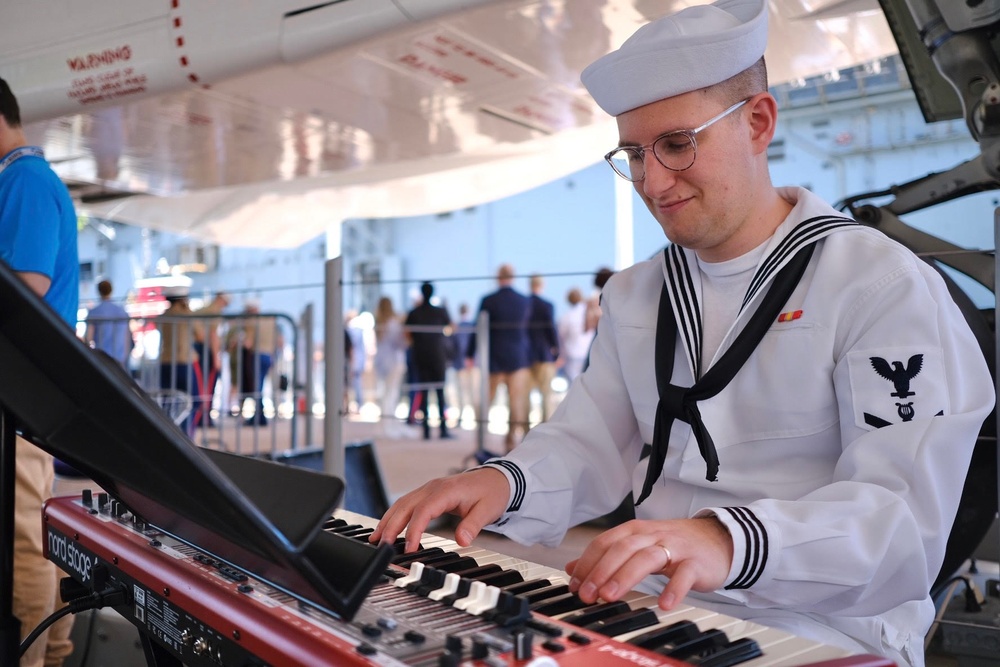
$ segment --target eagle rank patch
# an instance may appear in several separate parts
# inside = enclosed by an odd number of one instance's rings
[[[850,352],[848,358],[855,421],[858,426],[866,430],[927,418],[946,413],[949,409],[942,355],[939,349],[919,349],[906,347]]]

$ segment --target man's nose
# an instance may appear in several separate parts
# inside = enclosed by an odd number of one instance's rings
[[[652,153],[652,151],[647,151],[644,156],[644,167],[645,175],[642,182],[643,192],[648,196],[654,198],[658,194],[668,190],[674,186],[678,178],[679,172],[665,168]]]

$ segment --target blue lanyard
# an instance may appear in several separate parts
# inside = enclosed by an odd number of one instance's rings
[[[11,151],[0,163],[0,172],[2,172],[12,163],[18,159],[25,156],[34,156],[44,159],[44,154],[41,148],[34,146],[24,146]]]

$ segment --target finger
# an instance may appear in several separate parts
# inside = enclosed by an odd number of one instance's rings
[[[409,553],[418,549],[420,540],[427,529],[431,521],[445,513],[456,509],[457,503],[450,500],[447,496],[434,498],[433,496],[417,504],[411,512],[406,526],[405,545],[405,552]]]
[[[682,562],[677,566],[664,589],[661,593],[658,600],[660,608],[670,611],[691,591],[697,577],[697,566],[691,559]]]
[[[455,540],[461,547],[468,547],[479,534],[485,524],[478,520],[471,514],[459,522],[455,530]]]
[[[477,537],[485,526],[497,520],[499,516],[495,515],[495,511],[483,502],[478,502],[473,506],[462,520],[457,524],[455,532],[455,540],[461,546],[465,547],[470,545],[476,536]]]
[[[628,535],[622,532],[622,527],[618,526],[602,533],[587,546],[580,558],[573,561],[573,569],[569,586],[571,592],[578,592],[584,581],[591,577],[594,570],[605,557],[608,550],[622,539]]]
[[[628,589],[623,587],[630,583],[635,585],[643,576],[656,569],[643,569],[654,567],[649,564],[649,555],[646,551],[654,537],[644,534],[634,534],[617,539],[604,550],[596,564],[586,573],[578,566],[574,579],[579,583],[578,596],[586,602],[594,602],[599,597],[609,601],[615,600]],[[635,580],[631,581],[636,576],[635,572],[641,572]]]
[[[661,572],[669,565],[667,550],[658,543],[653,543],[636,550],[613,572],[606,583],[599,587],[599,597],[608,601],[615,601],[623,594],[635,588],[637,584],[650,574]]]
[[[404,499],[401,499],[391,506],[383,516],[370,537],[371,542],[377,542],[381,544],[392,543],[396,540],[409,520],[409,508],[404,505]]]

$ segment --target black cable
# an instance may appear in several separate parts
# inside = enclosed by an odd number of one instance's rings
[[[107,606],[114,606],[123,604],[127,602],[127,592],[123,586],[114,586],[98,592],[93,592],[84,597],[71,601],[64,607],[52,613],[45,619],[21,642],[20,647],[19,657],[23,657],[27,650],[35,640],[57,621],[65,616],[90,609],[98,609]]]
[[[966,576],[962,575],[956,575],[943,582],[931,590],[931,596],[933,601],[937,602],[938,597],[944,592],[949,585],[958,581],[965,581],[968,586],[968,580]]]
[[[896,187],[891,187],[886,189],[862,193],[845,198],[834,204],[834,208],[844,212],[856,202],[867,199],[883,197],[893,195],[896,191]]]

